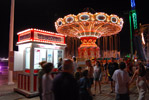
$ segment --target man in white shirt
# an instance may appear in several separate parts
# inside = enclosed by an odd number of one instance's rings
[[[116,99],[114,100],[130,100],[129,95],[129,83],[130,79],[128,73],[125,71],[124,70],[126,66],[127,65],[123,62],[122,61],[119,65],[120,69],[116,70],[113,75],[112,78],[115,82],[115,87]]]

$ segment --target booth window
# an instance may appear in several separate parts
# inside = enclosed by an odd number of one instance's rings
[[[49,49],[47,49],[47,62],[51,62],[52,64],[53,60],[52,61],[53,58],[53,50]]]
[[[39,62],[44,61],[46,61],[46,49],[40,48],[34,48],[34,69],[41,69],[40,64],[39,66]]]
[[[63,58],[63,50],[54,50],[54,67],[57,68],[58,66],[58,62],[59,58]]]
[[[34,48],[34,69],[41,69],[41,65],[40,67],[39,62],[44,61],[50,62],[54,64],[54,68],[57,68],[58,66],[58,62],[59,58],[63,58],[63,50],[59,50],[55,49],[56,50],[52,49],[40,48]],[[25,53],[25,69],[30,69],[30,48],[26,48]]]
[[[25,53],[25,69],[30,69],[30,48],[26,48]]]

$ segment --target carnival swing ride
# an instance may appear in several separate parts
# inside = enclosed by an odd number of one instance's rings
[[[95,58],[99,58],[100,54],[100,49],[95,43],[97,38],[109,36],[117,34],[122,30],[123,24],[123,19],[118,17],[118,16],[113,14],[109,15],[103,12],[98,12],[93,14],[89,12],[82,12],[77,15],[71,14],[68,15],[63,18],[59,18],[55,23],[55,25],[57,32],[58,32],[71,37],[76,37],[80,39],[82,43],[78,49],[78,58],[89,59]]]

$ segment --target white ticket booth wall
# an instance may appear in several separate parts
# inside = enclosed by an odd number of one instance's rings
[[[43,61],[52,62],[54,66],[54,68],[57,68],[58,66],[58,60],[61,56],[63,59],[64,55],[64,50],[66,46],[65,41],[65,36],[61,34],[44,31],[36,29],[28,29],[18,33],[18,41],[17,43],[18,47],[18,51],[16,52],[15,53],[14,68],[16,71],[18,70],[16,69],[24,71],[22,72],[24,73],[18,74],[18,86],[14,90],[23,94],[27,97],[38,95],[38,77],[37,79],[38,72],[41,68],[39,64],[39,62]]]

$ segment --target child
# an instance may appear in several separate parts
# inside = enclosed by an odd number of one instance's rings
[[[82,77],[82,73],[81,70],[82,72],[82,67],[77,67],[77,72],[75,74],[75,78],[77,81]]]
[[[83,73],[83,77],[79,80],[80,92],[79,90],[80,96],[80,100],[92,100],[91,86],[90,79],[89,81],[88,74],[88,70],[84,70],[86,71],[83,71],[82,75]]]

